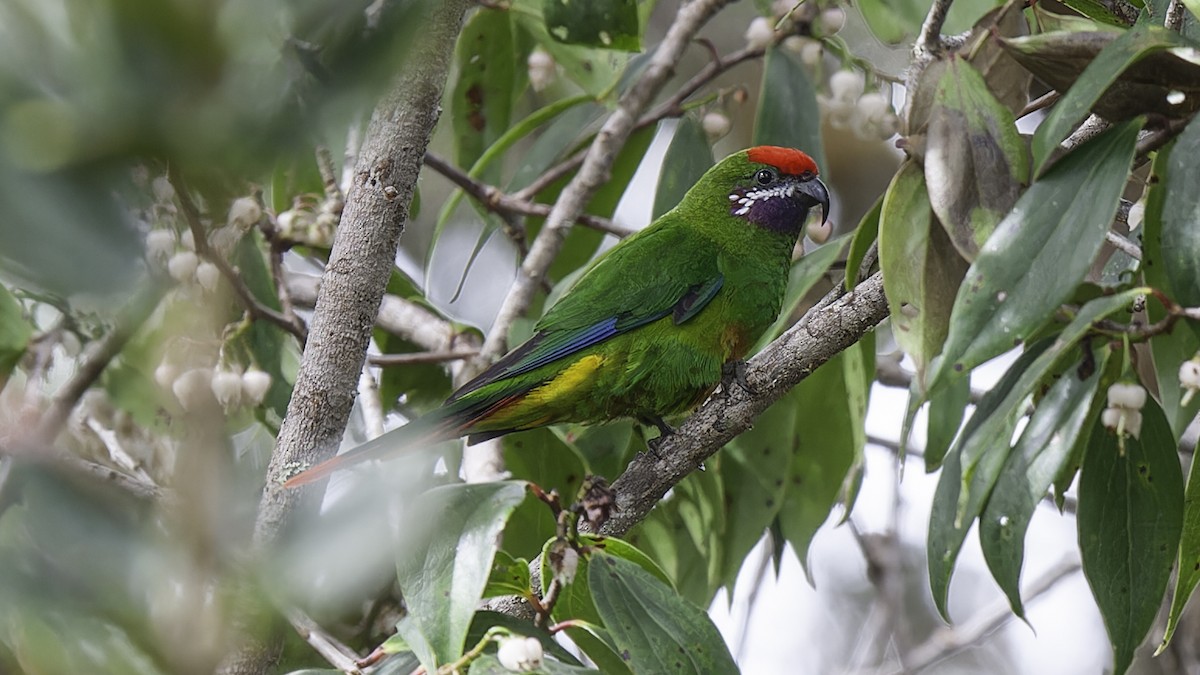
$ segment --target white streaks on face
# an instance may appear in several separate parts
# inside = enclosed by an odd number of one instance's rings
[[[776,198],[790,198],[795,194],[796,183],[786,183],[766,188],[761,188],[747,191],[743,194],[740,190],[729,194],[729,200],[736,203],[737,207],[732,213],[738,216],[746,216],[758,201],[765,201]]]

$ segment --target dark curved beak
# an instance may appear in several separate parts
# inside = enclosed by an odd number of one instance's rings
[[[818,179],[814,177],[807,181],[800,183],[797,190],[811,200],[809,207],[820,205],[822,209],[822,223],[828,221],[830,213],[830,199],[828,191],[825,185]]]

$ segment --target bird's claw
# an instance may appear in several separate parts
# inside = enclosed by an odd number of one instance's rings
[[[655,458],[661,460],[662,458],[658,451],[658,449],[666,438],[675,433],[675,430],[660,417],[646,417],[639,421],[648,426],[652,425],[659,429],[660,433],[658,437],[646,440],[648,449]]]
[[[727,393],[730,391],[732,384],[736,383],[743,391],[752,396],[757,394],[756,389],[749,384],[747,377],[747,362],[743,360],[738,360],[725,363],[722,368],[722,389]]]

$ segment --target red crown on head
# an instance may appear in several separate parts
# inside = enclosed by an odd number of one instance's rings
[[[805,153],[795,149],[776,146],[758,146],[748,149],[747,154],[750,161],[773,166],[785,174],[794,175],[801,175],[807,173],[815,175],[819,172],[813,159]]]

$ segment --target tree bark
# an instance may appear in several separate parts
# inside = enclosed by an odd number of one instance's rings
[[[426,148],[440,113],[440,104],[456,41],[470,2],[466,0],[441,0],[425,3],[426,13],[391,90],[374,111],[358,161],[327,268],[324,273],[299,373],[268,469],[254,532],[253,547],[256,559],[264,559],[299,514],[315,511],[324,484],[304,489],[283,489],[282,482],[293,473],[336,453],[348,421],[368,343],[394,263],[398,242],[406,220]],[[233,623],[239,643],[218,671],[229,675],[265,673],[278,659],[283,626],[278,613],[264,607],[260,601],[244,599]],[[242,598],[258,597],[244,592]]]

